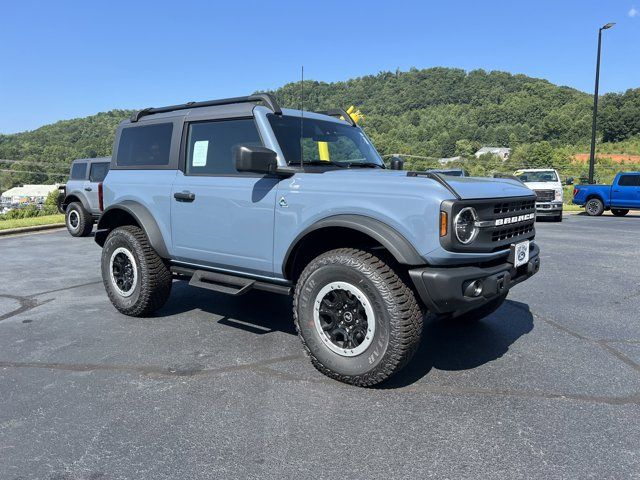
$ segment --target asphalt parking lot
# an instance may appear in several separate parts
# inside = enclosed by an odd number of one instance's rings
[[[337,383],[316,372],[304,356],[292,325],[290,299],[256,291],[235,299],[175,283],[169,303],[153,318],[135,319],[118,314],[105,295],[99,271],[100,248],[89,238],[72,238],[64,231],[0,238],[0,479],[401,478],[640,478],[640,217],[587,217],[575,214],[561,223],[538,223],[538,238],[542,251],[542,272],[512,291],[508,302],[490,318],[471,326],[427,319],[422,347],[404,373],[377,389],[362,389]]]

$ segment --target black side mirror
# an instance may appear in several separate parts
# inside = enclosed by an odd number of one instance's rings
[[[256,146],[249,146],[241,145],[235,147],[234,151],[236,170],[240,172],[249,172],[265,174],[275,174],[277,169],[277,155],[274,151],[264,147]]]
[[[574,178],[572,177],[568,177],[565,182],[566,185],[573,185],[574,181]]]
[[[395,156],[391,157],[390,164],[390,169],[393,170],[403,170],[404,166],[404,162],[402,158],[400,156],[394,155]]]

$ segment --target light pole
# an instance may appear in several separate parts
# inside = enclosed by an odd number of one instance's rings
[[[597,60],[596,65],[595,87],[594,92],[594,104],[593,109],[591,145],[590,151],[589,170],[589,184],[594,184],[595,153],[596,133],[597,112],[598,102],[599,74],[601,51],[601,43],[602,31],[613,27],[616,23],[606,23],[603,27],[599,28],[598,35]]]

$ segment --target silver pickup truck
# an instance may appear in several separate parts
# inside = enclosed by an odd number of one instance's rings
[[[71,166],[69,179],[66,185],[60,187],[58,199],[58,209],[65,214],[66,225],[69,232],[72,236],[87,236],[91,233],[95,221],[99,218],[101,211],[99,196],[99,191],[110,167],[111,157],[79,159],[73,161]]]

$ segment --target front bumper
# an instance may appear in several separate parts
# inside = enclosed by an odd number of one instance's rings
[[[530,255],[529,262],[516,269],[510,259],[502,263],[489,266],[460,266],[444,268],[425,267],[409,270],[410,275],[422,301],[429,311],[440,314],[451,313],[455,316],[477,308],[500,295],[506,293],[513,286],[529,278],[538,272],[540,265],[539,248],[533,241],[530,245]],[[482,280],[482,290],[479,296],[474,297],[465,295],[465,291],[470,283],[476,280]]]
[[[562,213],[563,207],[563,202],[554,201],[552,202],[536,202],[536,216],[556,216]]]

